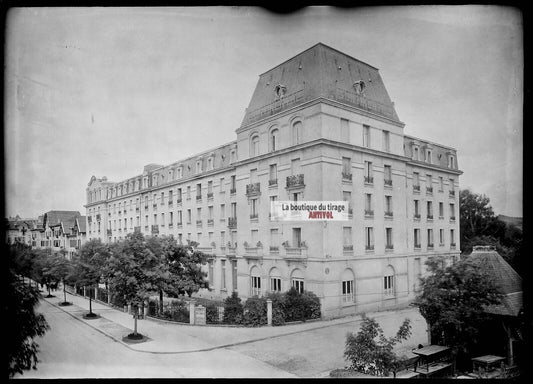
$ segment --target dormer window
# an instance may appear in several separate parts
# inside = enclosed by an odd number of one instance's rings
[[[202,172],[202,160],[197,160],[196,163],[196,173],[198,173]]]
[[[168,179],[169,181],[173,179],[173,169],[170,169],[168,173]]]
[[[183,167],[181,166],[177,168],[177,178],[180,179],[183,177]]]
[[[214,167],[214,158],[215,157],[211,156],[207,159],[207,170],[212,170]]]
[[[232,149],[230,153],[230,163],[232,163],[236,161],[236,150],[234,149]]]
[[[432,162],[432,153],[431,149],[427,149],[426,152],[426,163],[427,161],[430,165]]]
[[[284,97],[287,91],[286,86],[281,84],[277,84],[274,89],[276,96],[280,99]]]
[[[302,128],[303,126],[301,121],[297,121],[293,124],[292,129],[293,127],[293,144],[295,145],[301,143],[302,139]]]
[[[359,81],[354,82],[353,87],[356,93],[357,94],[363,96],[364,96],[364,93],[366,86],[365,82],[361,80],[357,80]]]
[[[454,167],[455,169],[455,161],[454,156],[450,155],[449,158],[448,167],[453,169]]]

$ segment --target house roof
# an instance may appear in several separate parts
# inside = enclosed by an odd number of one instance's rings
[[[482,270],[489,274],[491,278],[500,288],[504,296],[501,304],[487,307],[486,312],[500,315],[517,316],[523,306],[522,283],[522,279],[518,273],[495,251],[493,247],[475,246],[469,257],[473,260],[476,261]]]
[[[85,233],[86,231],[86,216],[79,216],[77,219],[78,227],[78,231],[81,233]]]
[[[45,214],[43,220],[44,225],[54,226],[61,223],[68,223],[73,221],[77,216],[81,216],[79,211],[50,211]],[[66,228],[66,225],[63,227]]]
[[[319,43],[266,72],[261,74],[242,123],[241,127],[278,112],[286,108],[292,107],[320,97],[337,100],[385,117],[400,122],[377,68],[356,59],[324,44]],[[363,82],[364,91],[362,96],[358,93],[356,83]],[[284,93],[281,99],[275,89],[280,86],[284,87]]]

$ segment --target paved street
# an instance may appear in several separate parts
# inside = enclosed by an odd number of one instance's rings
[[[246,328],[242,327],[192,326],[147,319],[138,322],[138,331],[150,338],[146,342],[135,344],[124,343],[121,338],[132,331],[133,323],[131,315],[93,301],[93,311],[101,316],[97,319],[87,320],[82,317],[88,310],[88,300],[82,297],[68,294],[68,300],[75,304],[67,307],[60,307],[56,304],[63,299],[58,291],[57,297],[43,300],[39,309],[45,316],[51,327],[44,337],[37,340],[40,346],[38,370],[25,372],[23,378],[89,378],[112,377],[128,378],[165,377],[325,377],[331,370],[345,366],[343,355],[346,332],[357,332],[361,318],[357,316],[327,321],[317,321],[277,327]],[[395,312],[380,312],[367,314],[379,322],[387,337],[394,334],[405,317],[412,320],[413,336],[398,348],[399,354],[408,353],[414,346],[427,341],[425,321],[414,307]]]

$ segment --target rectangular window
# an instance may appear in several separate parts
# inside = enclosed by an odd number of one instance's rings
[[[253,219],[257,219],[258,217],[258,199],[250,199],[250,218]]]
[[[225,231],[221,231],[220,234],[221,247],[225,247],[226,246]]]
[[[450,191],[454,191],[454,179],[449,179],[449,181]]]
[[[373,231],[373,227],[366,227],[365,230],[365,246],[366,250],[373,250],[374,248],[374,242]]]
[[[251,230],[251,243],[252,247],[255,247],[258,240],[258,230]]]
[[[231,261],[232,267],[232,289],[233,291],[237,291],[237,260],[233,260]]]
[[[427,218],[429,219],[433,219],[433,206],[432,201],[427,201]]]
[[[426,174],[426,181],[427,187],[430,187],[431,188],[433,184],[432,177],[432,175],[428,174]]]
[[[385,198],[385,215],[388,216],[392,216],[393,209],[392,206],[392,196],[386,195]]]
[[[390,165],[385,165],[384,168],[384,175],[385,185],[392,185],[392,170]]]
[[[348,213],[351,214],[353,213],[353,211],[351,199],[351,192],[349,191],[343,191],[343,201],[347,201],[349,203],[348,206]]]
[[[272,164],[268,167],[270,168],[269,177],[269,183],[270,185],[277,184],[277,166],[276,164]]]
[[[419,204],[419,200],[414,200],[414,216],[415,218],[419,218],[420,217]]]
[[[347,179],[351,180],[352,173],[351,170],[351,158],[346,157],[342,157],[342,175],[343,179]]]
[[[301,173],[301,170],[300,159],[298,158],[291,160],[291,173],[292,175],[296,175]]]
[[[414,186],[418,186],[420,185],[420,181],[419,174],[418,172],[413,172],[413,184]]]
[[[343,245],[346,246],[352,246],[352,228],[350,227],[343,227]]]
[[[163,227],[165,224],[165,214],[163,213],[161,213],[161,223]]]
[[[427,235],[428,247],[432,247],[434,246],[433,229],[427,229]]]
[[[222,177],[220,179],[220,186],[219,188],[220,192],[224,192],[225,190],[225,179],[226,178]]]
[[[440,245],[444,245],[444,229],[440,229],[439,232],[439,243]]]
[[[196,196],[197,200],[201,198],[202,194],[201,185],[201,183],[198,183],[196,187]]]
[[[180,209],[177,213],[178,215],[178,225],[182,225],[182,212]]]
[[[211,195],[212,195],[213,191],[213,181],[208,181],[208,189],[207,193]]]
[[[421,247],[420,236],[420,229],[416,228],[418,229],[414,229],[414,246],[415,248],[419,248]]]
[[[345,143],[349,143],[350,135],[349,125],[349,121],[346,119],[341,118],[340,120],[341,126],[341,141]]]
[[[221,260],[221,289],[225,290],[226,288],[226,260]]]
[[[156,225],[157,225],[157,214],[154,214],[153,218],[154,216],[154,219],[153,224]]]
[[[385,248],[388,249],[393,249],[393,241],[392,228],[386,228],[385,230],[386,240],[385,244],[386,244]]]
[[[367,193],[366,195],[365,193],[365,215],[371,215],[373,214],[372,203],[372,194]]]
[[[442,187],[444,186],[443,177],[439,176],[439,191],[442,192],[444,188]]]
[[[173,225],[173,212],[170,212],[169,214],[170,216],[169,225]]]
[[[354,300],[354,290],[353,286],[354,284],[353,280],[349,280],[345,281],[342,281],[342,301],[346,303],[353,302]]]
[[[164,192],[161,192],[160,204],[163,205],[164,203]]]
[[[191,187],[189,186],[187,186],[187,200],[190,200],[191,196]]]
[[[213,206],[208,206],[208,219],[211,220],[213,219]]]
[[[261,280],[260,276],[251,276],[251,296],[260,296],[261,294]]]
[[[369,148],[370,146],[370,127],[366,125],[363,125],[363,146]]]
[[[188,209],[187,212],[187,224],[191,224],[192,220],[192,214],[191,209]]]
[[[251,169],[250,172],[250,183],[256,183],[258,181],[257,178],[257,169]]]
[[[432,162],[432,151],[428,149],[426,152],[426,161],[431,164]]]
[[[226,215],[225,208],[225,204],[221,204],[220,207],[220,217],[221,219],[225,219]]]
[[[233,175],[231,177],[231,192],[234,193],[235,193],[236,189],[236,177],[237,176]]]
[[[295,247],[300,247],[301,245],[301,228],[292,228],[292,246]]]
[[[451,245],[455,245],[455,238],[454,233],[455,235],[454,229],[450,229],[450,241]]]
[[[270,247],[279,247],[279,238],[278,229],[271,229],[270,232]]]
[[[236,214],[236,202],[232,202],[231,205],[231,216],[232,218],[236,218],[237,217]]]
[[[373,171],[372,162],[368,161],[366,161],[364,162],[365,170],[364,168],[365,176],[365,181],[368,182],[372,182],[369,180],[366,179],[368,178],[372,178],[373,176]]]
[[[444,213],[443,202],[439,202],[439,217],[442,218],[444,217]]]
[[[385,131],[384,129],[383,134],[383,151],[388,152],[390,151],[390,135],[389,131]]]
[[[450,210],[450,218],[451,220],[455,220],[455,205],[452,203],[449,204]]]
[[[196,216],[197,221],[202,219],[201,212],[201,208],[199,208],[201,207],[197,208],[197,215],[196,213],[197,218]]]

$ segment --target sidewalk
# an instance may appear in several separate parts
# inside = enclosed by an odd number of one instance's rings
[[[93,312],[101,316],[96,319],[87,320],[82,317],[89,310],[89,299],[67,292],[67,301],[72,302],[71,306],[62,307],[57,304],[63,300],[63,293],[57,290],[55,298],[44,298],[44,300],[132,350],[148,353],[167,354],[175,354],[207,351],[255,342],[317,329],[321,329],[351,323],[355,332],[362,317],[354,316],[331,320],[307,322],[275,327],[268,326],[252,328],[239,327],[193,326],[187,324],[173,323],[149,318],[137,321],[137,331],[148,338],[146,342],[136,343],[127,343],[121,340],[126,335],[133,332],[134,322],[132,315],[99,302],[92,301]],[[410,315],[413,311],[412,307],[398,311],[369,313],[368,316],[373,317],[379,322],[380,317],[404,317]]]

